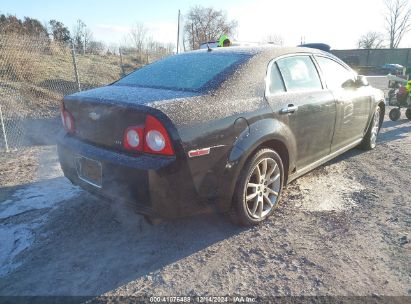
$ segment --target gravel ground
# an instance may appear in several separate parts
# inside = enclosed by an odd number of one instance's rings
[[[305,175],[288,186],[276,214],[266,224],[250,229],[243,229],[234,226],[223,216],[213,214],[159,224],[155,226],[148,225],[141,216],[117,202],[111,203],[97,198],[70,184],[62,175],[53,143],[58,120],[53,119],[31,121],[24,148],[10,154],[0,154],[0,295],[111,295],[118,296],[141,295],[225,295],[276,296],[291,295],[372,296],[375,300],[380,296],[406,296],[406,298],[396,298],[398,303],[411,302],[411,219],[410,192],[411,125],[408,120],[390,121],[386,118],[381,131],[377,148],[369,152],[354,149]],[[373,86],[384,88],[387,82],[385,77],[372,77],[368,79]],[[37,136],[47,129],[50,136]]]
[[[368,295],[411,296],[411,229],[410,182],[411,166],[411,125],[408,120],[390,121],[385,119],[376,150],[365,152],[354,149],[302,177],[290,184],[276,213],[266,224],[250,229],[242,229],[231,225],[225,217],[213,214],[151,226],[125,206],[100,200],[73,186],[62,176],[58,165],[54,146],[41,146],[24,149],[17,153],[0,156],[0,237],[2,246],[0,252],[0,295],[223,295],[227,294],[258,295]]]

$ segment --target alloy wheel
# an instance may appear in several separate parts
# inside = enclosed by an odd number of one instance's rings
[[[271,158],[263,158],[253,167],[250,175],[248,178],[244,191],[244,198],[247,211],[252,218],[256,219],[260,219],[269,214],[278,200],[279,193],[281,188],[281,180],[282,178],[280,169],[276,161]]]
[[[378,106],[377,108],[374,115],[372,128],[371,131],[371,136],[370,140],[371,144],[371,148],[373,148],[376,146],[376,142],[379,129],[380,119],[380,109]]]

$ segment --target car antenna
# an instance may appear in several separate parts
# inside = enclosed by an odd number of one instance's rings
[[[213,50],[210,48],[208,41],[207,44],[207,51],[210,52]]]

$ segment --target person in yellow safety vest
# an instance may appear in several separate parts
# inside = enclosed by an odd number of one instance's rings
[[[231,42],[227,35],[222,35],[219,40],[218,42],[218,46],[221,47],[227,47],[231,45]]]
[[[411,107],[411,80],[409,80],[406,85],[405,88],[408,92],[408,96],[409,94],[407,102],[409,106],[410,105]]]

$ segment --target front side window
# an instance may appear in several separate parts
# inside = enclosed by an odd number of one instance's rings
[[[278,67],[282,75],[286,89],[289,92],[297,91],[316,90],[322,90],[322,85],[318,73],[310,57],[308,56],[294,56],[280,59],[277,61]]]
[[[349,80],[355,80],[355,74],[337,62],[329,58],[324,57],[320,56],[316,56],[316,59],[324,77],[328,88],[331,89],[335,89],[342,88],[342,85]]]
[[[126,76],[115,83],[117,85],[125,85],[177,90],[200,91],[206,87],[216,86],[224,80],[224,76],[235,70],[237,66],[247,60],[249,56],[242,54],[214,54],[211,52],[203,52],[205,53],[184,54],[168,57],[146,66]]]

